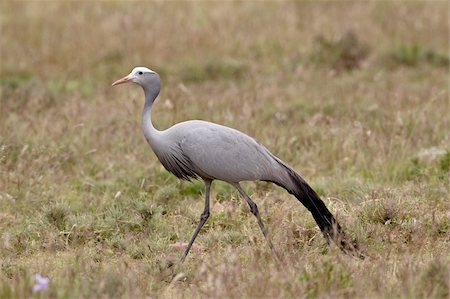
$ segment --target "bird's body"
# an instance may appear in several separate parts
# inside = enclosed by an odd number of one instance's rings
[[[263,146],[247,135],[234,129],[205,121],[192,120],[179,123],[166,130],[159,132],[156,138],[160,138],[160,142],[153,143],[151,138],[148,140],[158,158],[168,171],[180,178],[185,179],[199,177],[203,179],[219,180],[232,183],[257,180],[278,181],[275,170],[278,164],[271,153]]]
[[[355,247],[354,242],[350,241],[336,220],[316,193],[294,170],[251,137],[237,130],[228,127],[205,121],[195,120],[187,121],[176,124],[165,130],[159,131],[153,125],[151,117],[152,106],[160,91],[160,78],[155,72],[143,67],[137,67],[127,76],[113,83],[115,85],[131,81],[142,86],[145,94],[145,102],[142,114],[142,129],[145,137],[159,160],[165,168],[179,178],[187,180],[195,178],[203,179],[205,183],[205,208],[201,216],[200,221],[182,258],[184,260],[201,228],[209,216],[209,199],[210,187],[213,180],[220,180],[231,184],[239,191],[248,204],[252,213],[256,216],[260,227],[271,248],[275,252],[259,214],[257,206],[244,191],[238,183],[242,181],[253,181],[258,180],[272,182],[284,188],[298,199],[311,213],[327,240],[334,240],[343,251],[353,251]]]

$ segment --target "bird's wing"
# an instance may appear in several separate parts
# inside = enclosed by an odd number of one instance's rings
[[[196,171],[194,165],[188,156],[184,154],[179,142],[175,142],[168,146],[167,150],[160,152],[154,151],[163,166],[170,172],[176,176],[181,179],[188,180],[194,179],[198,177],[198,171]]]
[[[192,164],[195,168],[196,172],[213,179],[217,179],[229,182],[236,182],[248,180],[272,180],[275,169],[278,170],[279,166],[267,149],[252,138],[245,134],[236,130],[226,127],[207,122],[198,122],[192,123],[186,122],[172,129],[183,131],[182,138],[179,139],[179,145],[183,154]]]

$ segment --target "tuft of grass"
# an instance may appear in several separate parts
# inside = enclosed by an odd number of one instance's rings
[[[450,171],[450,151],[446,151],[439,159],[438,166],[438,170],[444,175],[449,173]]]
[[[58,205],[51,205],[45,208],[45,216],[48,222],[55,226],[58,230],[63,230],[66,228],[67,224],[67,220],[69,215],[69,208],[61,204],[56,204]]]
[[[219,182],[216,182],[214,185],[214,189],[216,193],[216,200],[220,203],[224,201],[227,201],[233,198],[233,193],[234,195],[236,191],[235,190],[231,185]]]
[[[449,270],[442,261],[437,260],[429,263],[422,274],[420,286],[422,295],[427,298],[447,298],[450,294],[450,283]]]
[[[123,275],[115,271],[111,271],[111,272],[105,274],[103,285],[99,286],[104,289],[103,290],[105,295],[110,298],[118,298],[122,297],[125,291],[123,283],[124,285]]]
[[[222,59],[210,59],[203,63],[196,61],[195,63],[191,61],[182,64],[176,72],[182,81],[189,82],[199,82],[219,80],[238,80],[243,79],[247,72],[247,66],[243,63],[239,61],[230,59],[220,60]]]
[[[422,51],[419,46],[420,45],[415,44],[409,45],[401,44],[397,49],[396,51],[391,54],[390,58],[393,62],[401,65],[401,64],[409,66],[414,66],[418,64],[420,60],[422,55]]]
[[[360,216],[362,220],[367,222],[386,225],[391,224],[395,224],[395,223],[399,224],[403,218],[401,211],[401,209],[396,202],[390,201],[385,201],[381,202],[376,202],[367,206],[364,211],[362,215]]]
[[[148,248],[144,246],[141,245],[143,244],[134,244],[130,246],[128,246],[127,250],[131,258],[137,260],[141,260],[145,258],[147,256]]]
[[[448,55],[429,49],[425,50],[419,44],[415,43],[409,44],[401,43],[396,49],[392,50],[387,54],[386,54],[384,59],[386,64],[389,66],[400,66],[402,65],[412,67],[417,66],[422,63],[429,64],[433,66],[442,67],[448,67],[450,62]]]
[[[406,178],[410,180],[417,178],[419,178],[424,175],[426,174],[426,172],[427,168],[425,163],[418,158],[412,158],[410,161],[406,170]]]
[[[158,202],[161,203],[171,201],[177,201],[179,197],[179,191],[178,186],[172,185],[167,185],[157,189],[159,190],[155,192],[153,199]]]
[[[185,186],[183,186],[183,188],[180,192],[181,195],[188,196],[197,196],[195,197],[201,196],[201,195],[204,190],[204,182],[201,180],[196,180],[191,182]]]
[[[33,74],[27,71],[21,70],[23,71],[17,71],[13,73],[9,74],[2,74],[0,77],[0,83],[3,88],[4,88],[3,92],[7,93],[11,93],[12,91],[16,90],[21,87],[22,87],[27,83],[33,78]]]
[[[352,276],[348,268],[342,265],[337,265],[331,261],[327,261],[317,265],[311,269],[304,271],[302,275],[301,279],[306,281],[309,287],[307,291],[308,296],[317,297],[321,291],[322,292],[325,287],[331,294],[336,288],[342,289],[345,295],[343,296],[349,296],[354,295],[352,291],[352,286],[354,285]]]
[[[448,55],[448,54],[441,53],[433,50],[425,50],[423,54],[423,60],[428,63],[435,66],[442,67],[449,67],[450,63],[450,59]]]

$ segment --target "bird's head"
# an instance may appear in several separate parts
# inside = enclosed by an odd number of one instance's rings
[[[131,73],[124,77],[114,82],[112,86],[125,83],[130,82],[136,83],[144,88],[144,90],[151,88],[158,88],[158,92],[159,90],[160,80],[159,75],[155,72],[145,67],[135,67],[131,72]]]

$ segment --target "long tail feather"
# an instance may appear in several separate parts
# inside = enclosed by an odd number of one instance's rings
[[[292,169],[281,161],[282,160],[276,159],[283,167],[286,171],[291,181],[290,183],[282,182],[274,182],[277,184],[286,189],[289,193],[294,195],[311,213],[327,241],[327,242],[334,241],[343,252],[354,254],[363,259],[363,255],[359,252],[356,240],[352,240],[344,231],[336,219],[328,209],[325,204],[318,195],[307,183],[303,178]]]

